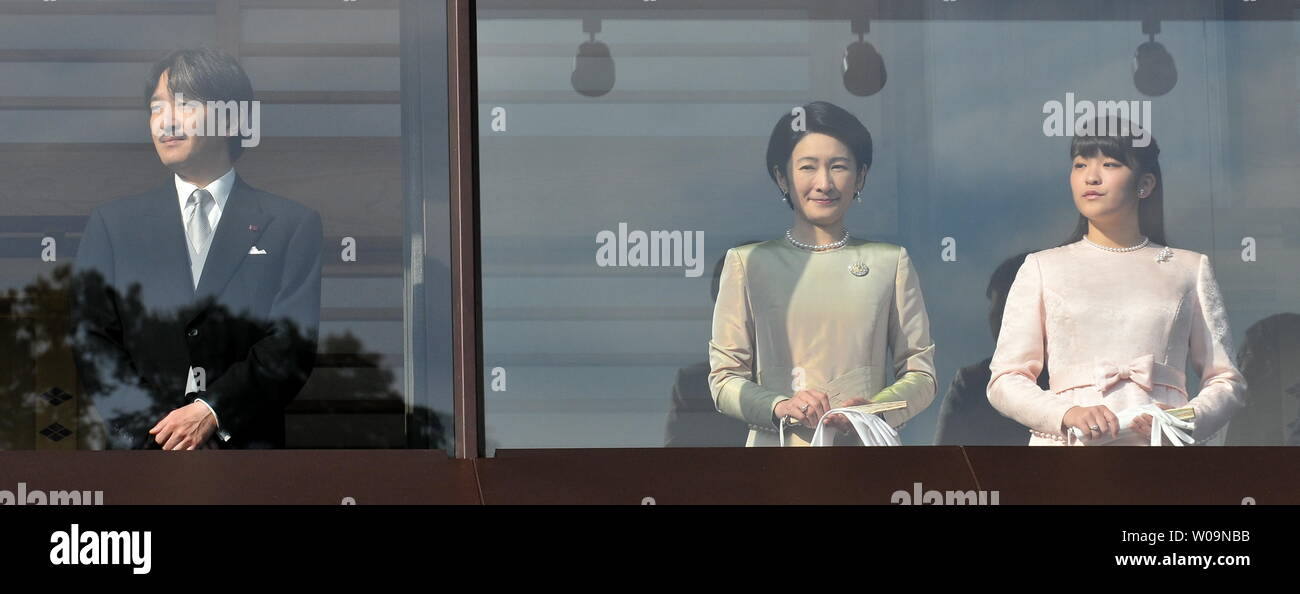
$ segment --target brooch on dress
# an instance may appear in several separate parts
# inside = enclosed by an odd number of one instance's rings
[[[853,275],[859,277],[866,276],[869,272],[869,267],[859,260],[848,267],[848,271]]]
[[[1155,259],[1157,263],[1162,263],[1170,261],[1173,257],[1173,253],[1171,249],[1166,245],[1157,255]]]

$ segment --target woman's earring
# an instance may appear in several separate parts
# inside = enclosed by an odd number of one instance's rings
[[[861,191],[859,190],[855,192],[854,200],[859,203],[861,203],[862,202],[861,197]]]

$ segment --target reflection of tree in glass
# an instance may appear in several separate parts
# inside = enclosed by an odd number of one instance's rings
[[[71,349],[80,385],[83,434],[79,442],[89,449],[158,448],[148,431],[172,411],[193,402],[186,394],[187,370],[191,364],[203,371],[206,400],[217,409],[222,430],[234,435],[230,441],[219,445],[241,448],[280,447],[284,441],[284,411],[310,375],[315,354],[315,321],[306,330],[291,315],[273,319],[232,311],[213,296],[170,303],[156,293],[150,300],[142,299],[140,285],[131,284],[123,295],[118,286],[108,285],[98,270],[91,268],[71,276],[67,291],[72,324]]]
[[[44,394],[67,428],[74,431],[77,446],[82,449],[149,448],[146,431],[185,400],[182,394],[186,370],[158,369],[156,365],[141,369],[121,364],[121,351],[103,341],[87,340],[70,329],[69,304],[75,309],[81,296],[105,289],[102,277],[93,271],[74,280],[66,264],[17,291],[10,288],[0,298],[0,449],[32,449],[42,437],[35,426],[37,405]],[[326,336],[318,359],[329,359],[330,354],[346,354],[347,366],[318,367],[311,372],[328,394],[337,398],[307,410],[329,414],[336,420],[355,412],[391,412],[406,415],[401,394],[391,389],[395,374],[381,365],[381,355],[367,352],[355,335]],[[444,415],[417,405],[398,427],[399,435],[374,435],[371,426],[332,422],[328,436],[311,435],[306,441],[326,441],[333,447],[357,447],[362,444],[395,443],[397,447],[445,447],[449,422]],[[208,307],[208,317],[224,328],[265,327],[270,322],[233,314],[223,307],[199,303],[170,311],[146,310],[136,286],[117,297],[119,319],[134,321],[131,328],[121,328],[121,335],[172,343],[179,319],[194,307]],[[283,421],[285,409],[299,392],[285,391],[261,404],[254,414],[270,413]],[[297,345],[309,340],[289,320],[286,340]],[[290,362],[267,362],[273,375],[292,376]]]
[[[59,425],[48,423],[58,429],[66,424],[69,431],[75,428],[74,407],[67,404],[73,397],[70,360],[66,356],[68,349],[67,339],[68,311],[65,296],[71,267],[62,265],[55,268],[48,279],[42,276],[20,290],[8,289],[0,299],[0,449],[31,449],[38,436],[36,409],[42,399],[47,403],[49,420],[64,421]],[[62,432],[50,432],[56,443],[64,438]]]
[[[23,321],[28,317],[24,303],[26,294],[8,288],[0,299],[0,450],[16,449],[31,443],[34,432],[31,409],[34,405],[29,396],[31,383],[30,375],[33,364],[30,331],[24,327]]]
[[[405,406],[401,393],[392,389],[398,379],[391,369],[383,366],[381,353],[366,353],[360,340],[349,331],[341,335],[327,335],[322,342],[312,384],[326,385],[330,394],[346,396],[347,400],[316,401],[312,407],[302,406],[303,410],[340,414],[359,413],[403,413]],[[449,445],[445,427],[449,427],[451,419],[425,406],[417,405],[412,408],[406,427],[405,446],[419,448],[443,448]],[[361,444],[393,442],[391,435],[373,435],[369,424],[353,423],[339,427],[330,439],[338,443],[332,447],[357,447]]]

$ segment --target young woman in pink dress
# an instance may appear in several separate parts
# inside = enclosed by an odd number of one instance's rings
[[[989,400],[998,411],[1028,427],[1032,434],[1029,445],[1073,445],[1095,440],[1116,445],[1149,445],[1153,422],[1150,414],[1139,415],[1123,428],[1118,415],[1139,406],[1153,404],[1162,409],[1190,406],[1195,412],[1193,439],[1199,444],[1215,434],[1244,403],[1246,384],[1236,368],[1227,317],[1207,255],[1165,246],[1163,223],[1163,184],[1155,138],[1116,134],[1075,135],[1071,145],[1070,189],[1081,219],[1071,239],[1059,247],[1030,254],[1018,272],[1007,301],[987,390]],[[1202,384],[1196,393],[1188,393],[1184,368],[1189,359]],[[1035,381],[1043,369],[1050,370],[1050,389],[1042,390]]]

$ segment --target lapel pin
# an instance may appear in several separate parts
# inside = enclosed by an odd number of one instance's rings
[[[249,225],[248,229],[249,231],[253,231],[255,232],[259,230],[259,227],[256,225]]]

